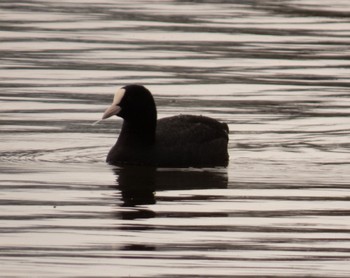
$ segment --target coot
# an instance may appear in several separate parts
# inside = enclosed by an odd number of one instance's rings
[[[102,119],[106,119],[114,115],[116,115],[124,119],[121,131],[117,141],[110,151],[107,157],[107,163],[120,166],[127,165],[140,165],[162,167],[204,167],[227,166],[229,157],[227,149],[228,141],[228,127],[226,123],[221,123],[214,119],[205,116],[183,115],[168,117],[157,120],[157,114],[155,102],[150,91],[143,86],[139,85],[128,85],[116,91],[112,105],[105,112]]]

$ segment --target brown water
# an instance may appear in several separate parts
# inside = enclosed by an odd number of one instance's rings
[[[350,145],[349,141],[350,129],[350,1],[223,1],[49,1],[20,1],[1,1],[0,6],[0,153],[0,235],[0,269],[2,277],[282,277],[350,277]],[[110,102],[116,89],[128,83],[143,83],[154,93],[160,117],[183,113],[202,114],[228,122],[230,129],[230,163],[228,169],[114,169],[104,163],[105,156],[115,141],[122,122],[116,118],[92,126]],[[134,190],[141,184],[145,190]]]

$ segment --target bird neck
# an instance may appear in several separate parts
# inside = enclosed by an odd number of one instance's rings
[[[120,135],[118,139],[122,145],[127,146],[136,147],[151,146],[155,143],[156,125],[156,119],[149,118],[145,118],[137,121],[128,120],[124,120],[122,128]]]

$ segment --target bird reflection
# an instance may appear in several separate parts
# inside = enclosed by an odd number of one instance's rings
[[[141,167],[132,166],[128,167],[125,167],[113,169],[117,177],[117,187],[121,192],[123,202],[123,206],[132,206],[148,204],[156,204],[154,191],[156,190],[155,180],[156,172],[156,168],[152,167]]]
[[[212,189],[220,189],[227,188],[228,181],[226,169],[219,169],[215,168],[209,169],[196,169],[188,168],[184,169],[176,168],[160,168],[137,166],[129,166],[127,167],[121,167],[113,169],[117,179],[116,188],[120,190],[124,207],[134,207],[139,205],[154,204],[156,203],[156,197],[155,192],[159,191],[174,190]]]

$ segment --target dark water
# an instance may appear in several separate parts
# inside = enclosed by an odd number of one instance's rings
[[[0,168],[1,174],[0,209],[0,270],[3,277],[255,277],[350,277],[350,145],[349,141],[350,129],[350,3],[346,1],[135,1],[33,1],[1,1],[0,6]],[[230,163],[228,169],[153,169],[141,168],[115,169],[104,163],[106,154],[115,141],[122,121],[114,119],[92,126],[110,102],[116,89],[128,83],[143,83],[154,93],[160,117],[183,113],[202,114],[228,122],[230,129]]]

